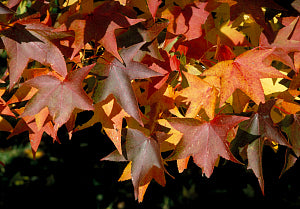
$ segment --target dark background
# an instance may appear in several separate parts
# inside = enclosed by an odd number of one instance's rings
[[[152,181],[146,193],[142,204],[134,200],[133,186],[130,181],[121,182],[117,181],[127,163],[106,162],[99,160],[114,150],[113,144],[106,136],[101,134],[101,124],[99,123],[90,128],[74,133],[72,140],[69,140],[64,127],[59,130],[59,136],[61,144],[53,143],[50,137],[45,136],[38,150],[43,154],[35,160],[31,159],[30,148],[27,144],[27,134],[25,133],[7,140],[1,132],[0,146],[4,151],[2,155],[8,155],[8,162],[5,167],[0,169],[0,209],[21,208],[128,208],[197,208],[210,206],[247,207],[264,206],[269,207],[300,208],[300,199],[299,162],[279,179],[280,172],[283,166],[285,148],[280,146],[277,153],[267,146],[264,148],[263,163],[265,182],[265,196],[262,195],[256,178],[252,172],[246,169],[246,166],[232,163],[224,160],[220,160],[220,166],[215,169],[210,179],[203,177],[199,168],[190,160],[188,169],[181,174],[178,173],[175,162],[170,162],[166,169],[176,179],[166,176],[167,183],[165,188]]]

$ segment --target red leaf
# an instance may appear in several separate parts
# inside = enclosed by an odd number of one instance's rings
[[[263,150],[264,140],[263,138],[258,138],[260,139],[257,139],[248,145],[247,150],[248,165],[248,169],[252,169],[256,177],[258,178],[259,184],[263,194],[264,194],[264,182],[262,166],[262,154]]]
[[[236,89],[240,89],[246,94],[257,104],[265,102],[265,97],[263,89],[260,80],[262,78],[285,78],[289,79],[288,77],[281,73],[276,69],[264,63],[264,59],[271,54],[272,54],[274,49],[268,50],[257,50],[253,49],[246,52],[240,55],[234,60],[228,60],[220,62],[210,68],[201,75],[204,76],[217,76],[221,78],[220,103],[220,107],[229,98]]]
[[[2,37],[1,37],[7,51],[8,57],[10,58],[8,63],[9,67],[10,75],[9,74],[10,82],[10,89],[16,84],[20,77],[23,71],[26,67],[31,58],[37,61],[44,65],[48,65],[62,76],[65,77],[67,73],[67,69],[63,55],[59,49],[51,41],[51,39],[57,39],[66,37],[71,35],[70,33],[64,32],[55,32],[54,29],[43,24],[37,22],[33,20],[23,21],[16,22],[11,28],[9,28],[6,30],[2,31]]]
[[[77,108],[87,110],[94,110],[93,102],[87,95],[83,89],[81,84],[83,80],[94,66],[94,64],[73,71],[69,73],[63,81],[51,75],[45,75],[39,76],[25,82],[24,84],[40,89],[35,96],[29,101],[26,106],[24,112],[21,116],[34,115],[40,112],[43,108],[47,106],[55,124],[55,129],[67,122],[74,108]]]
[[[282,134],[278,127],[274,124],[271,118],[270,113],[271,109],[274,105],[275,104],[275,100],[269,100],[264,104],[260,103],[257,113],[254,113],[250,118],[250,119],[240,124],[240,128],[250,134],[255,135],[260,135],[261,137],[285,146],[290,146],[286,140],[286,139]]]
[[[158,8],[162,1],[160,0],[147,0],[147,4],[150,12],[153,18],[154,19],[155,19],[156,13]]]
[[[9,0],[7,4],[8,7],[11,8],[17,5],[22,1],[20,0]]]
[[[122,62],[122,60],[117,50],[117,44],[115,34],[115,29],[126,28],[140,22],[144,19],[132,19],[127,17],[122,14],[123,9],[118,2],[106,2],[95,8],[91,14],[85,15],[79,14],[77,13],[70,17],[65,24],[68,29],[75,31],[75,40],[72,46],[74,49],[71,59],[83,48],[85,44],[93,40],[102,44],[104,48],[118,59]]]
[[[289,53],[294,52],[299,52],[300,50],[300,41],[296,40],[290,39],[290,37],[293,32],[296,25],[298,21],[299,17],[294,20],[287,26],[279,30],[277,35],[273,43],[271,44],[270,45],[268,41],[264,34],[261,34],[260,39],[260,46],[264,48],[274,48],[274,50],[267,58],[270,64],[273,60],[277,60],[289,66],[297,73],[299,69],[295,68],[292,58],[289,55]]]
[[[55,141],[59,142],[59,140],[57,136],[57,130],[55,130],[53,125],[51,121],[51,117],[49,117],[49,112],[47,108],[46,108],[34,116],[27,116],[18,121],[13,131],[8,137],[9,138],[10,138],[15,135],[17,135],[23,132],[28,131],[29,133],[29,138],[32,150],[33,156],[34,158],[35,156],[36,151],[37,152],[39,146],[44,132],[45,132],[50,136],[53,138],[53,142]]]
[[[8,6],[8,7],[4,5],[0,2],[0,13],[1,15],[6,14],[12,14],[15,12],[10,9],[11,7]],[[17,0],[19,1],[21,0]]]
[[[117,150],[101,160],[118,161],[132,161],[131,176],[134,188],[136,200],[139,196],[139,187],[147,184],[154,178],[159,184],[163,186],[165,185],[164,168],[163,162],[160,153],[160,146],[158,142],[152,138],[145,136],[141,131],[134,129],[129,128],[127,132],[126,141],[126,151],[127,157],[121,156]]]
[[[140,116],[139,109],[136,97],[132,88],[131,80],[136,79],[140,79],[152,77],[156,76],[160,76],[161,74],[154,71],[142,64],[138,62],[132,60],[135,55],[140,48],[145,42],[142,42],[125,49],[121,50],[120,54],[125,64],[124,66],[118,59],[114,59],[110,65],[108,65],[105,71],[102,76],[108,76],[101,85],[98,85],[98,89],[96,89],[94,97],[96,101],[96,103],[105,99],[111,94],[113,94],[117,100],[117,101],[125,111],[135,119],[141,124],[143,124]]]
[[[202,26],[205,22],[209,14],[210,13],[204,10],[204,9],[207,4],[207,3],[200,2],[196,2],[193,4],[186,5],[184,9],[180,9],[182,8],[178,6],[175,6],[169,9],[169,8],[165,10],[162,14],[162,18],[166,18],[170,22],[168,26],[167,31],[174,35],[181,35],[181,34],[185,36],[187,40],[190,40],[198,38],[202,35]]]
[[[228,115],[217,115],[212,121],[208,122],[202,122],[196,119],[186,118],[174,118],[168,119],[169,123],[176,129],[183,133],[183,136],[181,140],[177,145],[173,153],[167,160],[172,160],[183,159],[187,157],[192,156],[196,164],[201,168],[203,173],[209,178],[213,172],[214,166],[216,161],[219,156],[237,163],[240,163],[233,155],[230,150],[229,146],[229,142],[227,140],[227,135],[230,130],[241,122],[249,118],[244,117]]]
[[[245,121],[240,124],[240,128],[245,131],[252,135],[259,136],[260,134],[260,137],[248,145],[247,151],[248,163],[248,169],[252,169],[254,173],[258,179],[262,192],[264,193],[264,181],[262,169],[262,157],[263,147],[265,140],[272,141],[282,145],[290,147],[284,136],[282,134],[279,129],[273,122],[270,116],[270,112],[275,103],[275,100],[269,100],[264,104],[260,104],[257,112],[251,116],[249,120]]]

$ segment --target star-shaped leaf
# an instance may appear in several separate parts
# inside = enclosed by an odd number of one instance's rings
[[[182,90],[178,92],[178,96],[176,100],[182,100],[182,101],[190,103],[186,113],[186,117],[190,117],[192,118],[196,117],[199,112],[201,108],[204,108],[207,114],[211,119],[214,118],[214,113],[217,97],[218,92],[215,87],[211,85],[204,80],[194,75],[188,73],[184,73],[184,75],[188,81],[189,87],[185,88]]]
[[[260,46],[266,48],[275,48],[275,49],[272,54],[271,54],[265,59],[268,59],[270,64],[273,60],[277,60],[289,66],[297,73],[299,69],[295,68],[292,58],[289,55],[289,53],[294,52],[299,52],[300,50],[300,41],[291,39],[290,38],[291,35],[294,30],[295,26],[297,23],[299,18],[296,18],[287,26],[279,30],[277,35],[273,43],[271,44],[270,45],[268,41],[264,34],[261,34],[260,41]]]
[[[41,141],[44,132],[46,133],[53,138],[53,142],[55,141],[59,142],[59,140],[57,136],[57,130],[55,130],[53,124],[51,120],[51,117],[49,117],[49,112],[47,108],[44,108],[44,109],[34,116],[26,116],[19,120],[15,127],[13,131],[9,136],[8,138],[19,134],[25,131],[29,131],[29,138],[32,150],[33,156],[34,158],[37,151]]]
[[[122,60],[117,50],[117,45],[115,33],[116,29],[124,28],[128,28],[130,26],[143,21],[143,19],[132,19],[122,14],[124,11],[123,7],[117,2],[106,2],[95,8],[93,12],[89,14],[82,14],[76,13],[72,16],[69,17],[66,23],[64,23],[68,30],[75,30],[75,40],[72,46],[74,49],[71,59],[83,48],[85,44],[93,40],[103,45],[104,48],[118,59],[122,62]]]
[[[264,104],[260,104],[257,112],[252,115],[249,120],[242,122],[239,127],[253,136],[261,136],[257,139],[256,139],[248,145],[247,150],[248,165],[248,169],[252,169],[254,173],[258,179],[262,192],[264,193],[264,181],[262,169],[262,156],[263,146],[266,139],[270,142],[274,142],[286,146],[290,147],[286,139],[280,131],[278,127],[274,124],[271,118],[270,114],[271,108],[275,105],[275,100],[269,100]]]
[[[139,187],[146,185],[154,178],[160,185],[164,186],[165,184],[164,168],[162,158],[160,154],[160,146],[158,142],[152,138],[145,136],[145,134],[138,130],[129,128],[127,131],[125,148],[126,150],[126,155],[121,155],[117,150],[101,160],[118,161],[132,161],[131,168],[131,178],[133,183],[135,194],[136,199],[140,197],[139,192]]]
[[[140,115],[137,100],[135,95],[131,84],[131,80],[148,78],[156,76],[161,76],[161,74],[154,71],[147,67],[147,66],[140,63],[132,60],[135,55],[140,48],[145,42],[142,42],[121,50],[120,54],[125,64],[122,64],[118,59],[114,59],[107,67],[104,71],[102,76],[108,76],[104,81],[100,81],[94,95],[95,102],[101,101],[107,98],[111,94],[113,94],[117,100],[117,101],[126,112],[135,119],[141,124],[143,124]]]
[[[240,163],[233,155],[230,150],[229,146],[229,142],[227,140],[227,135],[229,131],[241,122],[248,119],[247,117],[236,116],[230,115],[217,115],[213,120],[209,122],[205,122],[190,118],[172,118],[168,120],[172,127],[180,131],[183,135],[182,139],[176,146],[174,151],[168,159],[168,160],[172,160],[183,159],[192,156],[195,163],[201,168],[203,173],[209,178],[213,172],[214,166],[216,161],[219,156],[237,163]]]
[[[246,52],[240,55],[234,60],[228,60],[220,62],[213,66],[200,75],[207,76],[218,76],[221,78],[220,101],[220,106],[229,98],[236,89],[240,89],[247,95],[257,104],[265,102],[265,97],[262,85],[260,81],[261,78],[289,78],[283,74],[273,67],[264,63],[264,59],[272,53],[273,53],[274,49],[264,50],[257,50],[253,49]]]
[[[75,107],[76,108],[87,110],[94,110],[92,99],[88,97],[88,96],[82,88],[82,82],[89,72],[94,66],[94,64],[73,71],[69,73],[64,80],[60,80],[60,79],[54,76],[50,75],[45,75],[39,76],[25,82],[24,85],[28,85],[36,88],[39,90],[35,96],[28,102],[24,111],[22,117],[30,115],[34,115],[40,112],[43,108],[47,106],[55,124],[56,129],[65,123],[66,123]]]
[[[202,35],[202,26],[205,22],[209,14],[209,12],[208,12],[204,9],[207,4],[208,3],[200,2],[195,2],[194,4],[190,4],[186,5],[183,9],[179,6],[175,6],[168,8],[164,11],[162,13],[161,17],[169,20],[169,24],[167,30],[170,33],[174,35],[183,35],[185,36],[187,40],[192,40],[198,38]]]
[[[67,72],[64,56],[54,43],[51,42],[52,39],[57,39],[64,38],[71,35],[70,33],[66,32],[57,32],[52,28],[45,25],[34,20],[29,20],[25,21],[20,20],[20,21],[15,22],[13,26],[1,32],[1,38],[3,42],[9,58],[8,64],[9,68],[10,88],[12,88],[18,81],[23,71],[26,67],[29,61],[32,59],[37,61],[44,65],[50,66],[54,70],[62,76],[65,77]]]

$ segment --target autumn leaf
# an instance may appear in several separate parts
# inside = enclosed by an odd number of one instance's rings
[[[76,128],[76,131],[82,130],[93,125],[98,122],[101,122],[102,126],[102,127],[107,135],[111,140],[114,144],[118,151],[122,154],[121,141],[122,122],[124,117],[129,115],[117,104],[117,103],[113,97],[108,97],[107,99],[100,102],[94,105],[94,109],[95,108],[93,117],[87,122]]]
[[[29,61],[32,59],[37,61],[44,65],[50,66],[54,70],[62,76],[65,77],[67,74],[67,70],[64,57],[60,50],[58,48],[51,40],[64,38],[70,36],[71,34],[67,32],[58,32],[54,31],[54,28],[49,27],[34,20],[30,20],[24,21],[20,20],[20,21],[15,22],[13,26],[1,32],[1,38],[3,42],[9,58],[8,62],[10,75],[9,77],[10,81],[10,90],[17,83],[23,71],[26,67]]]
[[[8,5],[8,7],[3,4],[0,2],[0,13],[1,15],[6,14],[4,15],[8,14],[12,14],[15,12],[9,8],[12,8],[10,7],[9,6],[11,5]]]
[[[289,53],[294,52],[299,52],[300,50],[300,41],[294,40],[289,38],[294,30],[295,26],[297,23],[299,18],[294,19],[289,25],[279,30],[277,35],[273,43],[271,44],[270,45],[268,41],[264,34],[261,34],[260,41],[260,46],[267,49],[268,48],[275,48],[275,49],[266,59],[270,64],[273,60],[277,60],[289,66],[297,73],[299,69],[295,68],[292,58],[289,55]]]
[[[204,108],[207,114],[211,119],[214,118],[215,108],[217,100],[217,96],[218,92],[215,87],[206,82],[205,80],[191,74],[183,72],[183,73],[187,80],[189,85],[189,87],[182,89],[184,90],[178,91],[178,95],[175,101],[187,102],[189,105],[185,116],[193,118],[197,116],[201,108]]]
[[[75,49],[74,50],[71,59],[83,48],[85,44],[93,40],[101,44],[104,48],[122,62],[122,59],[117,50],[117,45],[115,33],[116,29],[124,28],[128,28],[130,26],[143,21],[143,19],[133,19],[126,16],[121,13],[124,12],[123,7],[117,2],[106,2],[95,8],[93,12],[89,14],[82,14],[76,13],[68,18],[68,19],[61,28],[62,30],[65,26],[69,30],[74,30],[75,34],[75,38],[74,42],[71,47]]]
[[[125,5],[138,8],[144,13],[139,17],[147,18],[147,20],[150,14],[154,21],[155,20],[156,14],[157,11],[159,6],[162,2],[161,0],[146,0],[146,2],[144,1],[127,1],[122,5],[126,6]]]
[[[134,92],[132,88],[131,80],[136,79],[141,79],[148,78],[156,76],[161,76],[161,74],[154,71],[150,69],[144,65],[138,62],[132,60],[135,55],[140,48],[145,42],[141,42],[132,46],[128,48],[121,50],[120,54],[124,62],[124,66],[118,59],[114,59],[105,69],[102,76],[108,76],[104,81],[100,81],[94,95],[94,99],[96,103],[100,101],[105,100],[110,94],[114,95],[117,101],[126,112],[141,124],[143,124],[140,116],[138,104]]]
[[[265,22],[265,15],[262,9],[263,8],[270,8],[278,10],[282,10],[283,8],[275,2],[272,0],[236,0],[236,4],[235,4],[230,7],[230,18],[231,20],[235,20],[240,14],[244,13],[252,16],[257,24],[258,24],[264,29],[263,33],[264,32],[268,38],[272,38],[273,34],[274,34],[270,26],[266,20]]]
[[[21,133],[25,131],[29,131],[29,138],[32,150],[33,156],[35,159],[35,155],[37,151],[41,141],[43,133],[45,132],[50,136],[53,138],[53,142],[55,141],[59,142],[59,140],[57,136],[57,130],[55,130],[52,122],[51,121],[51,117],[49,117],[49,112],[47,108],[44,108],[44,109],[34,116],[26,116],[20,119],[16,125],[13,131],[8,137],[9,138],[10,138]]]
[[[73,133],[101,123],[100,134],[111,140],[117,149],[102,160],[127,162],[119,181],[132,180],[135,198],[141,203],[152,179],[165,186],[165,164],[172,170],[176,163],[180,173],[187,169],[190,157],[206,177],[211,177],[215,166],[222,167],[221,158],[237,163],[242,160],[257,178],[262,191],[264,192],[264,166],[263,155],[265,146],[270,146],[278,155],[282,154],[281,146],[286,149],[285,162],[281,175],[294,165],[300,154],[300,97],[300,74],[300,23],[294,1],[290,7],[281,7],[273,0],[104,0],[69,0],[37,1],[5,0],[0,5],[0,131],[7,131],[2,136],[9,138],[27,131],[33,155],[37,152],[45,134],[59,143],[58,134],[72,137]],[[184,189],[184,197],[194,192],[194,188]],[[0,146],[0,153],[13,148]],[[11,140],[7,145],[15,142]]]
[[[48,107],[50,115],[52,116],[54,121],[56,130],[65,123],[66,123],[75,107],[80,109],[89,110],[93,110],[94,108],[91,100],[84,91],[81,84],[83,80],[94,66],[94,64],[73,71],[67,74],[66,78],[63,81],[56,77],[51,75],[45,75],[39,76],[25,82],[24,85],[28,85],[38,89],[39,90],[35,96],[28,102],[24,111],[21,117],[38,114],[44,107]]]
[[[165,185],[164,168],[162,158],[160,154],[160,146],[158,142],[152,138],[144,135],[141,131],[134,129],[129,128],[127,131],[125,149],[126,147],[126,156],[120,155],[118,151],[113,152],[101,160],[118,161],[132,161],[131,168],[131,178],[133,183],[135,196],[136,200],[139,196],[139,187],[146,185],[154,178],[159,184],[163,186]]]
[[[253,170],[254,173],[258,180],[262,192],[264,195],[264,182],[262,164],[262,156],[263,152],[264,140],[263,138],[258,138],[247,146],[247,150],[248,166],[247,168]]]
[[[262,191],[264,194],[264,182],[262,169],[262,154],[264,142],[267,140],[272,143],[273,142],[289,147],[290,147],[289,143],[288,143],[283,135],[280,131],[278,127],[274,124],[270,116],[270,112],[275,103],[275,100],[269,100],[264,104],[259,104],[258,111],[251,116],[250,119],[241,123],[240,124],[239,128],[245,131],[253,136],[260,136],[259,138],[254,140],[250,145],[249,143],[247,150],[248,164],[248,168],[253,170],[254,173],[258,179]],[[242,138],[236,140],[244,140]]]
[[[164,11],[162,12],[161,17],[169,20],[169,24],[167,28],[167,31],[172,34],[177,36],[178,35],[184,35],[187,40],[190,40],[198,38],[202,35],[202,26],[205,22],[209,14],[209,12],[205,11],[204,7],[208,4],[207,3],[201,2],[195,2],[191,4],[186,5],[182,10],[182,8],[178,6],[174,6],[170,8],[168,8]]]
[[[240,55],[234,60],[228,60],[220,62],[210,68],[201,75],[204,76],[218,76],[221,78],[220,101],[220,107],[229,98],[236,89],[240,89],[247,95],[257,104],[265,102],[265,98],[263,88],[260,81],[261,78],[289,78],[283,74],[273,67],[264,64],[264,59],[272,53],[275,49],[265,50],[257,50],[253,49],[246,52]]]
[[[168,121],[172,127],[180,131],[183,135],[182,139],[176,146],[175,150],[168,159],[169,160],[183,159],[187,157],[192,156],[195,163],[201,168],[203,173],[209,178],[213,172],[214,166],[216,161],[219,156],[237,163],[240,163],[233,155],[230,150],[229,146],[229,142],[227,140],[227,135],[230,130],[241,122],[248,119],[247,117],[236,116],[228,115],[217,115],[212,121],[208,122],[204,122],[196,119],[186,118],[172,118],[168,119]]]
[[[157,39],[159,35],[167,26],[169,21],[165,20],[163,21],[158,21],[153,24],[149,23],[139,23],[135,25],[130,27],[125,33],[123,33],[117,37],[117,42],[119,47],[124,47],[126,48],[130,46],[138,43],[142,41],[146,41],[146,43],[142,46],[140,52],[139,50],[136,56],[136,61],[139,61],[143,59],[146,54],[148,54],[153,57],[161,61],[163,61],[163,59],[160,53],[159,48],[159,44]]]
[[[300,155],[300,120],[299,113],[294,113],[296,114],[291,114],[286,116],[283,121],[280,122],[282,126],[281,126],[283,130],[287,135],[287,136],[292,147],[287,149],[286,151],[285,162],[281,175],[284,173],[295,164]]]
[[[245,131],[253,135],[260,135],[261,137],[285,146],[290,146],[278,128],[274,123],[272,120],[270,115],[271,109],[274,105],[275,104],[275,100],[269,100],[264,104],[260,104],[258,108],[258,111],[251,116],[249,120],[245,121],[240,124],[240,128]]]

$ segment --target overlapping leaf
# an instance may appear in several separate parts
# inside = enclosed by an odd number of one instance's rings
[[[270,112],[275,103],[275,100],[269,100],[264,104],[260,104],[257,112],[251,116],[249,120],[245,121],[240,124],[240,128],[245,131],[254,136],[260,136],[259,138],[249,144],[247,150],[248,168],[253,170],[254,173],[258,179],[262,191],[264,194],[264,183],[262,167],[262,156],[263,148],[265,140],[267,140],[270,142],[274,142],[286,146],[290,146],[286,139],[283,135],[279,129],[273,122],[270,116]]]
[[[172,160],[179,159],[183,159],[187,157],[192,156],[194,161],[198,166],[202,168],[202,172],[209,178],[213,172],[214,165],[219,156],[237,163],[240,162],[234,157],[229,148],[229,143],[227,140],[227,135],[230,130],[241,122],[248,119],[247,117],[243,117],[226,115],[217,115],[212,121],[208,122],[202,122],[196,119],[184,118],[174,118],[168,119],[169,123],[176,129],[183,133],[183,136],[181,140],[177,145],[172,155],[167,159]]]
[[[166,160],[176,160],[179,172],[187,168],[190,156],[206,176],[210,177],[220,157],[238,163],[239,154],[257,178],[263,192],[264,186],[262,155],[264,146],[283,145],[287,147],[286,161],[283,172],[293,166],[299,154],[299,94],[300,78],[298,74],[300,63],[299,32],[300,26],[299,17],[285,17],[289,12],[281,12],[281,7],[271,0],[214,0],[200,1],[192,0],[96,1],[92,0],[82,1],[32,1],[32,6],[24,6],[27,1],[11,0],[0,3],[0,46],[1,50],[0,77],[0,131],[12,132],[9,138],[27,130],[33,153],[37,152],[44,132],[58,142],[57,134],[58,128],[65,124],[71,140],[73,131],[79,131],[100,122],[105,133],[118,149],[102,160],[129,161],[120,180],[132,179],[135,196],[141,202],[152,179],[165,186],[165,164],[161,152],[173,152]],[[94,114],[89,121],[83,124],[76,120],[78,112],[86,113],[81,110],[91,110]],[[239,115],[249,115],[249,119]]]
[[[34,20],[21,21],[14,22],[14,25],[1,32],[1,38],[7,51],[9,58],[9,62],[8,62],[10,74],[10,88],[12,88],[18,81],[23,71],[26,67],[29,61],[32,59],[37,61],[44,65],[50,66],[54,70],[64,77],[67,75],[67,70],[64,57],[60,50],[58,48],[51,40],[56,39],[67,37],[71,35],[70,33],[62,32],[55,32],[54,29],[38,22]]]
[[[50,115],[52,116],[55,123],[55,129],[57,129],[65,123],[66,123],[75,107],[81,109],[88,110],[92,110],[94,109],[91,98],[89,98],[82,88],[82,82],[89,72],[94,66],[94,64],[73,71],[69,73],[64,80],[60,80],[60,79],[51,75],[45,75],[39,76],[30,80],[26,81],[25,84],[36,88],[39,90],[35,96],[30,100],[25,109],[21,117],[38,114],[44,107],[48,107]]]
[[[220,105],[222,105],[232,94],[236,89],[240,89],[247,95],[257,104],[265,102],[264,92],[260,80],[262,78],[289,78],[273,67],[264,63],[264,59],[272,53],[274,49],[268,50],[257,50],[253,49],[255,50],[250,50],[240,55],[234,60],[229,60],[220,62],[215,65],[206,71],[201,75],[206,76],[219,76],[221,80],[220,99]]]
[[[139,187],[146,185],[154,178],[160,185],[165,185],[164,168],[162,158],[160,154],[160,146],[158,142],[152,138],[145,136],[141,131],[134,129],[127,129],[126,142],[126,155],[124,156],[115,151],[106,157],[101,160],[118,161],[132,161],[131,170],[131,178],[133,183],[135,194],[136,200],[139,196]]]
[[[122,59],[118,53],[117,48],[117,44],[115,34],[115,29],[126,28],[140,22],[144,19],[133,19],[126,16],[121,13],[126,11],[120,4],[116,2],[106,2],[94,9],[94,11],[90,14],[82,14],[76,13],[68,18],[67,22],[64,23],[64,25],[67,29],[75,31],[75,39],[72,45],[74,49],[71,59],[83,48],[85,44],[93,40],[102,44],[104,48],[122,62]]]
[[[154,71],[142,64],[138,62],[132,60],[135,55],[140,48],[145,42],[141,42],[130,47],[122,50],[120,53],[123,59],[125,64],[122,64],[118,59],[114,59],[110,65],[103,72],[102,76],[108,76],[105,80],[98,84],[98,87],[95,92],[94,99],[96,102],[101,101],[107,98],[110,94],[114,95],[118,102],[124,110],[141,124],[143,124],[141,118],[137,101],[131,84],[131,80],[136,79],[142,79],[156,76],[160,76],[161,74]]]

